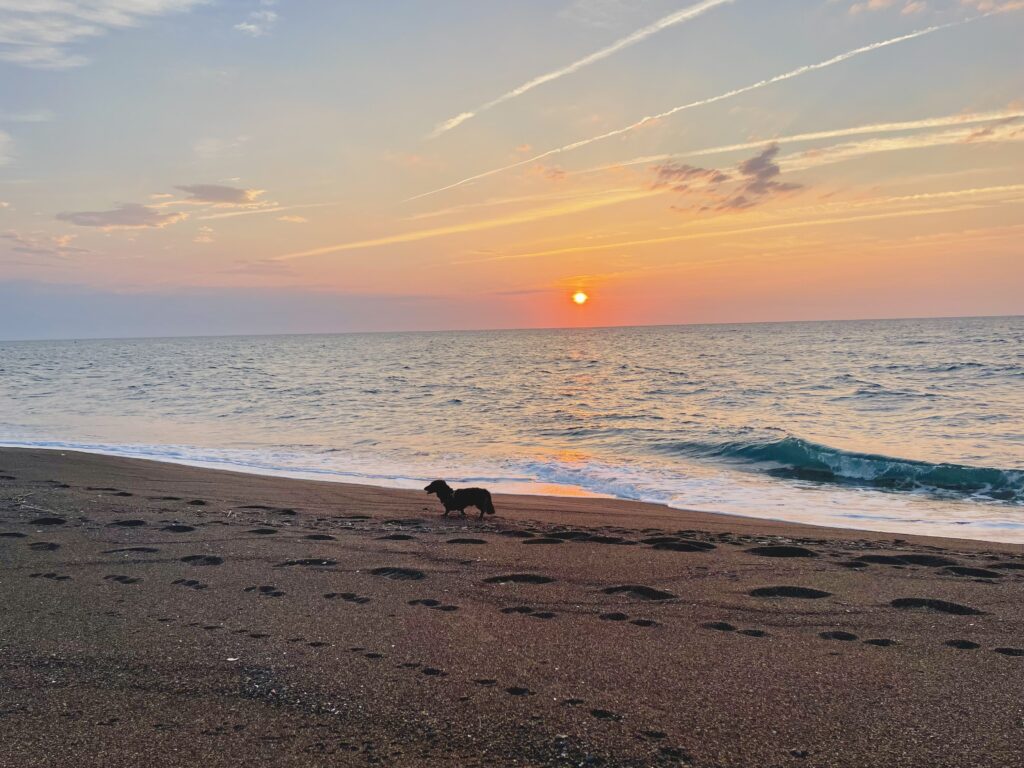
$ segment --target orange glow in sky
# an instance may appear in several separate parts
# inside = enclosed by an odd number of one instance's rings
[[[588,301],[589,297],[586,293],[580,291],[573,294],[572,298],[573,302],[579,305],[583,305]]]

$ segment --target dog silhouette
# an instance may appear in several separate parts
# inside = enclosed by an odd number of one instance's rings
[[[459,511],[464,517],[466,507],[476,507],[480,512],[481,521],[485,514],[495,514],[490,492],[482,488],[467,488],[454,490],[443,480],[437,479],[423,489],[429,494],[436,494],[445,508],[444,516],[447,517],[450,512]]]

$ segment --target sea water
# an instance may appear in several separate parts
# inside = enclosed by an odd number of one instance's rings
[[[418,489],[434,478],[517,493],[594,494],[662,503],[672,507],[864,529],[1024,542],[1024,317],[587,329],[23,342],[0,342],[0,444],[82,450],[262,473]]]

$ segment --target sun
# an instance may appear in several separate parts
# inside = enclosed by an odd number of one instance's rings
[[[583,305],[589,300],[589,296],[585,293],[580,290],[572,295],[572,300],[575,304],[579,305]]]

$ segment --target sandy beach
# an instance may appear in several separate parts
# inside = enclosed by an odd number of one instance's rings
[[[486,520],[443,518],[436,499],[420,492],[266,477],[83,454],[4,449],[0,453],[0,766],[317,766],[321,765],[456,766],[1007,766],[1024,764],[1024,551],[1018,546],[828,529],[688,512],[615,500],[496,495],[497,515]]]

